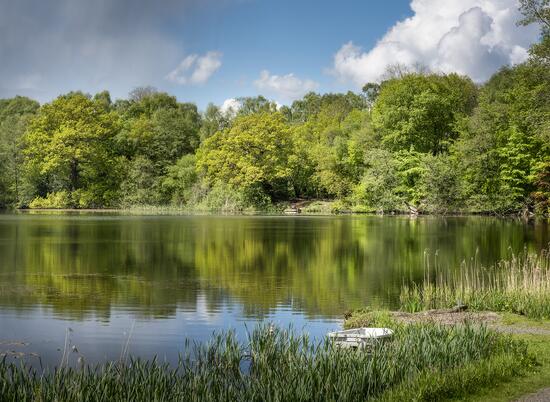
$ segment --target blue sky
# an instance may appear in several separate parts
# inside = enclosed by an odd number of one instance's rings
[[[364,83],[381,79],[389,64],[415,65],[421,64],[436,72],[469,74],[476,82],[483,82],[502,65],[519,63],[526,59],[528,46],[538,38],[538,27],[518,27],[517,0],[393,0],[384,2],[349,0],[333,1],[293,0],[107,0],[0,0],[0,98],[24,94],[45,103],[62,93],[77,89],[92,93],[108,89],[114,98],[124,97],[136,86],[151,85],[177,96],[179,100],[196,102],[202,110],[210,102],[220,104],[231,98],[262,94],[281,103],[289,103],[311,90],[323,93],[350,90],[359,91]]]
[[[343,44],[351,40],[367,48],[371,48],[394,22],[411,14],[409,2],[403,0],[391,1],[389,6],[383,2],[339,1],[337,7],[335,1],[297,1],[287,0],[278,2],[276,7],[272,1],[247,1],[213,11],[202,6],[191,23],[182,27],[177,33],[183,40],[189,53],[200,53],[212,49],[222,52],[222,66],[207,85],[174,88],[169,85],[165,87],[183,98],[190,97],[202,104],[209,101],[220,103],[232,96],[255,95],[259,92],[252,82],[257,80],[262,70],[269,70],[272,74],[285,75],[293,72],[297,77],[318,81],[320,91],[337,91],[349,89],[349,85],[341,85],[329,72],[334,54]]]

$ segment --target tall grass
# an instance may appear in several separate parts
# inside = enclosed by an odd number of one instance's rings
[[[120,362],[91,368],[74,369],[65,367],[43,372],[21,365],[9,364],[5,360],[0,363],[0,397],[4,401],[210,401],[351,401],[384,398],[394,392],[408,400],[413,399],[412,391],[422,396],[426,388],[435,387],[443,381],[452,384],[452,396],[491,380],[490,371],[483,376],[473,375],[478,370],[492,370],[501,373],[517,373],[530,364],[525,345],[508,337],[477,326],[444,327],[431,324],[397,327],[395,337],[391,342],[376,346],[369,352],[336,347],[327,340],[320,343],[311,341],[306,335],[297,335],[291,331],[261,327],[254,330],[246,343],[239,343],[231,332],[217,336],[207,345],[196,345],[189,354],[181,358],[177,367],[131,359],[126,365]],[[461,382],[453,384],[451,378],[462,378]]]
[[[544,251],[538,254],[531,254],[526,251],[501,261],[490,267],[483,267],[478,264],[476,259],[467,263],[463,263],[459,271],[451,274],[441,271],[436,265],[433,269],[426,263],[424,282],[420,285],[404,286],[400,294],[401,308],[406,311],[415,312],[429,309],[448,308],[464,302],[472,310],[485,311],[505,311],[523,315],[533,318],[550,318],[550,251]]]

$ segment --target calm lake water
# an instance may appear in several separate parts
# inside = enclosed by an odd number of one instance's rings
[[[71,354],[71,363],[81,354],[89,362],[100,362],[119,358],[124,343],[129,339],[129,353],[145,358],[158,357],[174,363],[186,340],[205,341],[215,331],[234,329],[240,338],[258,322],[269,322],[306,331],[316,338],[339,327],[344,311],[367,305],[397,307],[400,286],[405,282],[422,280],[425,256],[437,254],[438,263],[444,269],[457,269],[461,261],[476,257],[481,263],[490,264],[526,248],[533,251],[548,247],[550,240],[550,226],[547,221],[527,224],[517,220],[480,217],[422,218],[365,216],[321,217],[130,216],[101,214],[19,214],[0,216],[0,355],[7,353],[13,358],[20,352],[32,361],[38,354],[45,364],[59,364],[68,327],[71,345],[76,345],[79,352]]]

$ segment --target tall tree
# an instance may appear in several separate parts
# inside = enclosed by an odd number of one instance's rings
[[[21,97],[14,97],[16,98],[0,100],[0,171],[3,172],[0,176],[0,207],[17,204],[20,203],[22,182],[23,158],[23,144],[22,137],[26,129],[28,120],[35,114],[39,107],[37,102],[27,98]]]
[[[202,123],[200,129],[200,140],[203,141],[215,134],[216,132],[228,127],[230,122],[230,118],[221,111],[219,107],[211,103],[207,107],[207,108],[202,117]]]
[[[131,95],[130,101],[119,105],[118,109],[122,116],[123,128],[117,138],[119,152],[128,159],[127,174],[123,182],[122,190],[123,202],[129,204],[158,204],[166,201],[161,188],[163,177],[171,166],[183,156],[194,153],[200,142],[199,131],[201,124],[201,117],[195,104],[179,103],[176,98],[165,93],[147,90],[140,91],[138,95]]]
[[[259,113],[273,113],[277,111],[277,104],[274,102],[260,95],[256,97],[241,97],[236,99],[240,104],[240,108],[237,114],[243,116]]]
[[[35,181],[37,197],[46,197],[50,194],[60,192],[67,194],[66,200],[69,205],[60,206],[83,207],[98,207],[110,205],[114,202],[118,185],[117,159],[114,153],[114,138],[119,128],[119,119],[115,113],[105,111],[103,102],[92,100],[82,93],[76,92],[58,97],[52,102],[43,106],[37,115],[30,123],[25,139],[26,170],[31,180]]]
[[[534,60],[550,65],[550,0],[520,0],[520,10],[525,17],[518,23],[522,25],[528,25],[534,23],[540,24],[541,30],[541,42],[531,45],[530,52]]]
[[[481,211],[512,212],[530,204],[529,196],[531,192],[539,192],[537,183],[543,183],[535,179],[537,168],[550,158],[550,70],[537,62],[528,62],[511,68],[503,68],[484,85],[480,92],[479,105],[469,122],[469,128],[457,145],[457,151],[465,169],[463,181],[470,208]],[[538,198],[545,193],[541,191]]]
[[[408,149],[412,148],[419,152],[428,152],[435,154],[445,151],[450,143],[458,137],[457,122],[471,113],[476,103],[477,89],[473,82],[468,78],[459,76],[455,74],[444,75],[409,73],[399,78],[394,78],[382,83],[379,94],[372,110],[372,118],[374,129],[384,145],[393,150]]]
[[[194,152],[199,143],[199,131],[201,118],[195,105],[190,103],[178,103],[175,97],[161,92],[154,92],[139,95],[139,100],[133,100],[120,106],[119,110],[122,115],[124,126],[118,138],[122,150],[129,158],[137,154],[144,156],[152,160],[161,171],[169,163],[173,163],[184,154]]]
[[[213,185],[217,183],[226,183],[236,189],[253,192],[263,192],[274,199],[286,194],[288,190],[288,183],[291,173],[288,161],[292,150],[290,130],[283,116],[279,113],[261,113],[238,117],[230,128],[217,133],[205,141],[197,154],[197,166],[204,174],[209,183]]]

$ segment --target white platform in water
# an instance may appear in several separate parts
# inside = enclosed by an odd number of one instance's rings
[[[359,347],[373,344],[376,341],[381,341],[390,338],[393,334],[393,330],[386,328],[367,328],[366,327],[332,332],[327,334],[329,338],[332,338],[336,344],[347,347]]]

